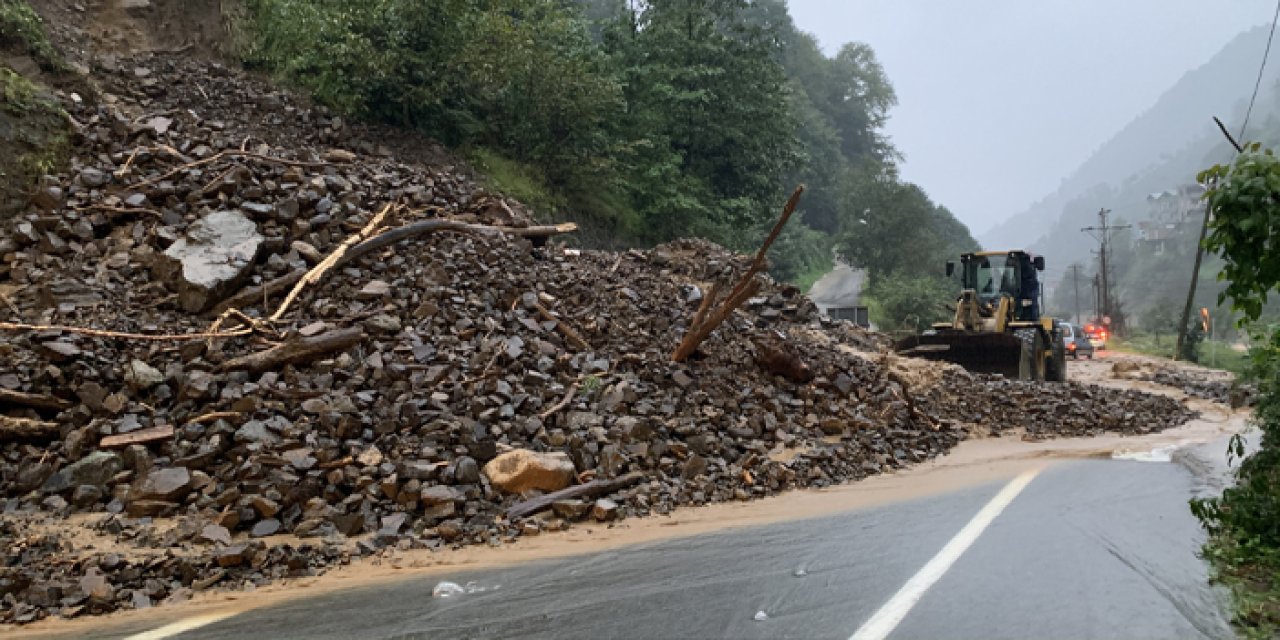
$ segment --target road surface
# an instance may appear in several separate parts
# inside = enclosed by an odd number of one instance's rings
[[[170,627],[156,621],[99,628],[96,637],[259,638],[939,638],[1224,638],[1232,636],[1223,613],[1224,595],[1208,586],[1205,564],[1195,555],[1204,537],[1187,508],[1188,497],[1219,488],[1221,442],[1184,451],[1168,463],[1096,459],[1051,462],[1018,476],[942,494],[839,515],[679,539],[591,555],[481,571],[425,576],[281,603],[227,617],[178,620]],[[473,591],[442,599],[431,594],[443,579]],[[984,513],[991,517],[966,546],[956,544]],[[993,516],[993,500],[1009,499]]]

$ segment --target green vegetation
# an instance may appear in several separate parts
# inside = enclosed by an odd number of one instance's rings
[[[582,241],[594,246],[647,245],[682,236],[703,236],[738,250],[754,250],[772,224],[785,197],[800,182],[809,187],[797,217],[772,251],[774,276],[806,284],[830,269],[835,253],[870,272],[872,281],[906,276],[934,278],[953,246],[976,247],[967,230],[914,186],[901,183],[894,165],[897,155],[881,131],[896,97],[870,47],[848,44],[833,57],[825,56],[812,36],[797,31],[782,0],[655,0],[639,4],[616,0],[439,0],[428,9],[411,0],[378,0],[356,3],[333,0],[248,0],[250,41],[244,60],[309,92],[320,102],[357,117],[420,129],[462,152],[486,174],[492,187],[521,199],[545,216],[570,217],[583,225]],[[900,248],[911,256],[888,263],[866,249],[874,245]],[[875,197],[862,193],[874,184]]]
[[[1240,375],[1246,374],[1251,360],[1249,354],[1238,350],[1235,343],[1221,340],[1206,340],[1197,344],[1196,355],[1194,359],[1184,357],[1184,360],[1194,361],[1205,367],[1227,371]],[[1172,359],[1177,337],[1170,334],[1159,335],[1143,332],[1135,332],[1122,338],[1112,337],[1108,342],[1109,349]]]
[[[68,70],[66,64],[50,43],[44,30],[42,20],[24,0],[0,0],[0,50],[9,51],[30,56],[44,71],[61,72]]]
[[[1259,390],[1254,419],[1262,434],[1259,449],[1240,462],[1235,484],[1216,499],[1192,501],[1192,510],[1211,535],[1204,554],[1215,563],[1218,578],[1235,593],[1235,620],[1248,637],[1273,638],[1280,632],[1280,325],[1259,323],[1269,294],[1280,285],[1280,258],[1273,248],[1280,239],[1280,159],[1252,144],[1229,165],[1213,167],[1201,174],[1200,181],[1212,185],[1206,197],[1214,213],[1205,247],[1223,258],[1222,278],[1228,283],[1223,295],[1251,326],[1255,338],[1247,374]],[[1245,456],[1240,435],[1233,439],[1230,455]]]
[[[70,128],[65,115],[57,104],[42,95],[38,87],[22,76],[0,65],[0,165],[0,176],[6,184],[31,185],[42,175],[53,172],[65,162],[70,150]],[[0,193],[0,216],[23,203],[24,199],[20,193]]]

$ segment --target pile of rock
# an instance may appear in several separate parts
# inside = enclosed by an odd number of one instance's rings
[[[68,104],[83,130],[74,166],[47,180],[29,210],[0,231],[0,284],[16,320],[47,328],[4,333],[0,348],[0,415],[33,428],[4,436],[0,473],[6,555],[0,590],[8,622],[142,606],[216,585],[241,586],[319,570],[354,553],[502,541],[595,520],[669,513],[678,506],[747,499],[865,477],[936,457],[964,438],[970,421],[1048,436],[1111,431],[1141,433],[1179,424],[1188,412],[1157,397],[1076,386],[1030,386],[958,372],[927,388],[894,375],[874,352],[886,346],[884,337],[822,318],[797,289],[769,282],[683,365],[669,359],[711,283],[732,284],[747,268],[747,259],[701,241],[680,241],[648,251],[597,252],[497,235],[437,234],[415,237],[335,268],[303,293],[281,319],[234,338],[142,340],[86,334],[56,324],[155,335],[206,332],[229,295],[241,317],[266,318],[291,284],[391,203],[403,204],[393,225],[438,217],[519,228],[532,222],[519,204],[486,194],[461,172],[396,161],[342,123],[216,65],[157,59],[114,60],[103,84],[117,97],[98,106]],[[55,533],[27,539],[25,523],[95,512],[97,529],[136,549],[166,549],[137,559],[77,554]],[[240,367],[242,356],[342,332],[340,348],[284,367]],[[799,385],[757,367],[760,340],[783,347],[808,365],[813,380]],[[513,506],[590,480],[606,481],[603,495],[574,494],[528,516],[506,517]]]

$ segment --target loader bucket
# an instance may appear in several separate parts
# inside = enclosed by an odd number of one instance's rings
[[[950,362],[961,366],[968,370],[980,373],[1001,374],[1010,379],[1019,379],[1023,343],[1014,334],[1000,333],[977,334],[954,332],[940,332],[935,334],[911,336],[896,343],[895,351],[901,355]]]

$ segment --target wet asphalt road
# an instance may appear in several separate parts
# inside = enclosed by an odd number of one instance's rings
[[[668,541],[619,551],[480,572],[422,578],[291,602],[242,614],[177,636],[181,638],[557,638],[849,638],[952,538],[1008,481],[933,497],[829,517]],[[1206,565],[1195,556],[1204,536],[1186,506],[1190,495],[1217,487],[1203,478],[1205,464],[1086,460],[1053,464],[1039,474],[908,613],[889,638],[1231,638],[1223,613],[1225,595],[1207,585]],[[477,587],[476,593],[433,599],[432,588],[443,579]],[[1210,444],[1201,457],[1221,456],[1221,450]],[[760,610],[768,620],[753,620]]]

